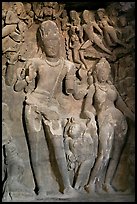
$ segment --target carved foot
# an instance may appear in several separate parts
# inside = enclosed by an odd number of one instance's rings
[[[106,191],[108,193],[112,193],[112,194],[116,193],[116,192],[112,186],[113,185],[107,184],[103,184],[103,188],[105,192]]]
[[[80,194],[77,190],[71,187],[67,187],[69,188],[64,189],[64,194],[59,198],[64,198],[62,199],[66,198],[64,199],[70,198],[74,198],[79,196]]]
[[[91,185],[86,185],[85,188],[86,191],[91,194],[96,194],[96,191],[95,184],[89,184]]]
[[[87,194],[87,192],[85,188],[83,187],[78,188],[80,189],[75,189],[81,194]]]
[[[5,202],[8,201],[6,202],[10,201],[8,202],[13,201],[31,201],[35,199],[35,195],[34,192],[29,191],[31,190],[25,191],[21,190],[17,189],[19,190],[10,191],[6,193],[6,196],[4,196]]]
[[[39,190],[38,195],[36,197],[37,200],[42,200],[47,198],[48,196],[46,191],[42,189],[43,190]]]
[[[11,200],[16,200],[20,199],[23,200],[30,199],[34,199],[35,195],[34,191],[30,190],[28,187],[23,184],[22,184],[17,181],[12,181],[14,182],[9,183],[11,182],[8,183],[8,188],[9,194],[11,198]]]
[[[58,199],[62,197],[62,193],[58,192],[53,193],[55,192],[48,192],[43,189],[41,189],[40,191],[39,189],[38,195],[36,197],[37,200],[43,200],[47,199],[45,200],[50,199],[54,199],[54,198]]]

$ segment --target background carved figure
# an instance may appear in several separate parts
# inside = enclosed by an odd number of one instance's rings
[[[94,29],[95,27],[98,32],[99,32],[101,36],[103,35],[103,32],[98,25],[95,20],[95,15],[94,13],[89,11],[90,10],[84,10],[82,15],[84,22],[83,26],[82,24],[83,30],[85,33],[87,37],[86,41],[85,43],[89,46],[93,43],[99,47],[100,49],[109,54],[111,54],[111,51],[105,47],[105,46],[102,41],[102,37],[98,36],[100,35],[97,35],[97,33],[95,33]]]
[[[113,27],[113,24],[105,13],[105,9],[101,9],[101,8],[97,10],[97,14],[99,18],[99,25],[101,29],[102,29],[104,33],[104,37],[106,41],[106,44],[111,47],[111,46],[115,46],[115,44],[118,44],[124,46],[124,45],[118,38],[118,31],[117,29]]]
[[[10,201],[21,199],[28,199],[31,197],[33,197],[33,192],[23,184],[22,177],[24,170],[25,167],[22,159],[21,158],[17,149],[15,141],[13,139],[12,135],[10,135],[10,123],[9,108],[6,103],[2,103],[3,118],[2,119],[2,166],[2,184],[3,190],[2,188],[3,201],[7,202],[7,201],[11,202]]]
[[[94,153],[94,145],[95,147],[94,141],[92,137],[92,132],[87,127],[85,123],[80,121],[75,121],[77,120],[70,118],[72,119],[69,119],[67,124],[65,128],[65,136],[64,134],[65,142],[65,149],[68,166],[68,170],[70,171],[70,177],[72,185],[76,189],[80,191],[84,191],[84,187],[87,183],[89,178],[90,171],[92,168],[94,164],[95,158]],[[86,147],[86,152],[85,150]]]

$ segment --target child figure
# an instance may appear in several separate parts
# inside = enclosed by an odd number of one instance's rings
[[[91,135],[86,126],[84,123],[85,122],[74,121],[74,119],[72,118],[70,119],[69,119],[67,124],[65,128],[65,137],[64,141],[65,145],[66,156],[68,164],[68,170],[70,171],[71,179],[70,177],[71,181],[73,187],[78,190],[84,190],[84,187],[87,183],[89,178],[90,172],[94,164],[95,159],[94,158],[94,152],[93,150],[94,146],[94,142]]]

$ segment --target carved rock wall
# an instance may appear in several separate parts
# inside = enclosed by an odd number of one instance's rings
[[[2,74],[3,80],[2,93],[2,102],[6,104],[9,108],[9,113],[10,119],[3,119],[9,128],[10,136],[14,139],[19,157],[23,160],[24,169],[21,175],[21,183],[31,190],[28,196],[33,197],[33,193],[35,186],[31,166],[29,148],[28,144],[26,126],[24,122],[24,99],[27,93],[36,85],[31,83],[24,91],[16,92],[14,86],[18,78],[18,74],[28,58],[40,58],[44,56],[37,41],[37,30],[39,26],[43,21],[50,20],[55,21],[62,35],[61,46],[61,56],[75,64],[76,70],[77,82],[79,86],[83,83],[81,93],[85,91],[86,82],[84,82],[86,70],[93,72],[96,65],[102,57],[106,58],[110,64],[112,73],[111,80],[117,89],[129,109],[134,113],[135,111],[135,26],[134,11],[135,7],[134,2],[121,2],[107,3],[103,5],[92,4],[92,2],[73,4],[69,2],[65,4],[55,2],[54,6],[51,2],[2,2]],[[125,146],[113,181],[113,185],[117,190],[134,192],[134,179],[135,175],[134,168],[134,146],[135,142],[134,123],[129,119],[127,119],[128,125],[128,132]],[[49,153],[49,141],[45,139],[44,132],[40,132],[38,141],[40,151],[38,156],[46,165],[46,172],[42,172],[40,176],[45,181],[45,189],[48,193],[52,192],[58,193],[63,191],[63,186],[61,178],[58,171],[55,159]],[[110,33],[109,37],[104,30],[104,26],[99,28],[103,30],[100,35],[99,29],[95,28],[94,40],[90,42],[86,34],[82,38],[80,35],[80,26],[84,25],[83,14],[85,10],[89,10],[91,14],[95,12],[95,20],[98,25],[102,25],[97,15],[97,10],[104,7],[106,14],[111,20],[110,26],[115,30],[109,32],[116,32],[116,41]],[[78,116],[83,105],[83,100],[74,100],[70,98],[68,104],[69,117]],[[9,191],[7,187],[6,192],[4,188],[4,200],[14,200],[14,194],[8,195]],[[3,183],[10,177],[10,173],[6,175]],[[6,138],[3,147],[11,140]],[[103,45],[99,47],[98,44],[99,40]],[[70,12],[75,10],[78,13]],[[5,132],[2,137],[6,137]],[[112,45],[108,44],[109,40]],[[84,69],[80,69],[83,65]],[[5,108],[1,111],[5,112]],[[89,43],[88,47],[86,43]]]

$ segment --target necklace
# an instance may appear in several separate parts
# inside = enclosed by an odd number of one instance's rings
[[[96,85],[102,90],[102,91],[107,92],[108,88],[108,87],[105,86],[107,85],[97,83]]]
[[[57,65],[61,64],[62,58],[58,58],[60,59],[56,62],[51,62],[46,59],[45,60],[48,65],[52,67],[59,66]]]
[[[50,99],[53,97],[55,89],[57,84],[62,71],[62,70],[64,66],[64,62],[62,57],[62,63],[63,61],[61,68],[60,66],[60,70],[55,82],[54,86],[50,95]]]

